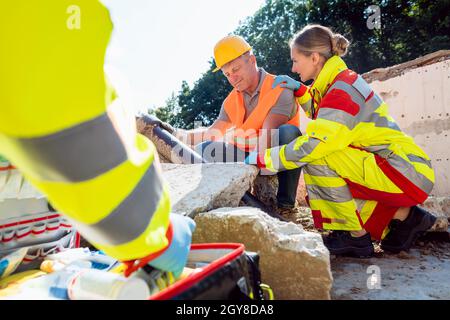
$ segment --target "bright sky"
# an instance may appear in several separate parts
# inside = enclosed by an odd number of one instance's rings
[[[186,80],[190,86],[208,69],[208,62],[213,55],[214,44],[223,37],[234,31],[241,21],[254,13],[264,4],[264,0],[139,0],[101,0],[109,8],[114,25],[114,30],[107,53],[105,68],[113,84],[121,97],[136,110],[146,110],[151,107],[164,105],[165,101],[173,92],[177,93],[180,89],[182,81]]]

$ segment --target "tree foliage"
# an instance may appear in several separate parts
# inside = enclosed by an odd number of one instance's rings
[[[385,1],[361,0],[346,1],[340,0],[266,0],[265,4],[252,16],[248,18],[232,33],[240,35],[251,44],[259,65],[274,74],[287,74],[292,76],[290,55],[288,43],[295,33],[307,24],[318,23],[331,28],[347,37],[351,42],[350,50],[345,59],[349,67],[359,73],[363,73],[373,69],[398,64],[441,49],[450,49],[450,1],[415,0],[410,1],[400,0]],[[202,121],[204,125],[210,125],[216,118],[220,110],[222,103],[232,88],[220,71],[216,73],[211,72],[215,66],[211,57],[210,67],[194,84],[192,89],[183,81],[180,91],[167,100],[166,105],[153,111],[158,117],[178,127],[192,128],[195,121]],[[380,7],[381,28],[369,29],[366,21],[374,13],[367,9],[374,4]]]

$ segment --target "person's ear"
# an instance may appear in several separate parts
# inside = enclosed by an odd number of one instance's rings
[[[312,62],[313,66],[315,66],[319,65],[320,61],[320,54],[316,52],[313,52],[311,55]]]

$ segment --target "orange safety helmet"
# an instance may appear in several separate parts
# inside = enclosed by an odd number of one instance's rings
[[[237,35],[229,35],[219,41],[216,45],[214,49],[214,55],[216,67],[212,72],[216,72],[222,68],[226,64],[239,57],[252,49],[250,45],[241,37]]]

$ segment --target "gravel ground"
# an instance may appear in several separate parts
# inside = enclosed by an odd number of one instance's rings
[[[418,240],[413,248],[408,252],[401,252],[397,254],[391,254],[383,252],[377,243],[374,243],[376,255],[369,259],[363,259],[348,257],[338,257],[332,256],[330,261],[334,282],[331,294],[333,300],[427,300],[433,299],[442,300],[450,300],[450,232],[430,232]],[[288,220],[300,224],[308,231],[318,232],[314,227],[312,218],[309,211],[300,207],[290,214],[285,216]]]
[[[450,245],[449,234],[441,234],[441,239],[432,240],[425,238],[419,239],[414,247],[408,252],[401,252],[397,254],[389,254],[379,251],[372,259],[361,259],[346,257],[331,257],[331,266],[334,282],[331,294],[332,299],[341,300],[430,300],[450,300]],[[379,270],[379,278],[373,275]],[[379,279],[378,283],[373,280]]]

